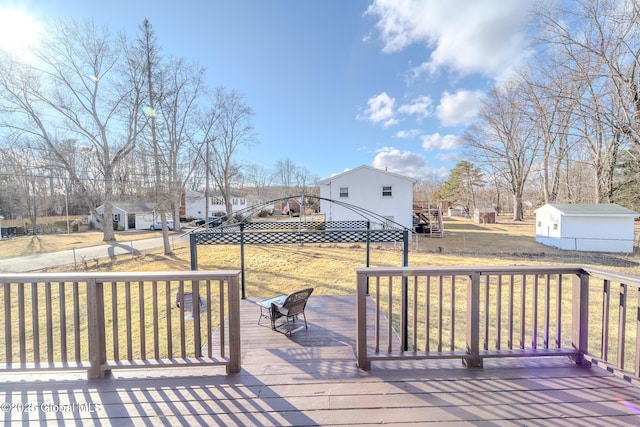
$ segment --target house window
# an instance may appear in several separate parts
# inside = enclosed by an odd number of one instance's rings
[[[119,222],[120,220],[120,214],[118,213],[114,213],[113,216],[113,221],[115,222]]]
[[[558,224],[553,224],[553,229],[556,230],[558,229]]]
[[[541,221],[538,221],[537,224],[538,227],[541,227]]]
[[[349,196],[349,191],[348,187],[340,187],[339,192],[339,197],[342,198],[348,198]]]
[[[392,197],[392,186],[383,186],[382,189],[382,197]]]

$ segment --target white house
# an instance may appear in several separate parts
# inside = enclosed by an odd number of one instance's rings
[[[112,222],[117,225],[117,229],[122,230],[139,229],[148,229],[154,222],[159,221],[159,214],[155,209],[155,204],[150,203],[113,202]],[[91,213],[88,220],[97,229],[102,229],[102,227]],[[98,214],[103,215],[104,209],[104,204],[96,208]]]
[[[416,180],[408,177],[364,165],[318,182],[320,190],[320,211],[325,214],[327,221],[367,220],[378,223],[385,222],[392,226],[401,226],[409,229],[413,229],[413,188]]]
[[[633,253],[634,235],[634,219],[640,214],[631,210],[615,204],[547,204],[535,210],[536,220],[536,241],[546,245],[568,250]]]
[[[203,192],[188,190],[183,193],[183,212],[186,217],[197,218],[205,218],[205,196]],[[233,195],[231,199],[232,210],[234,213],[254,206],[271,211],[274,209],[273,204],[267,204],[265,199],[257,196],[243,196]],[[218,194],[209,195],[209,207],[208,211],[210,216],[221,216],[226,214],[226,210],[223,198]]]

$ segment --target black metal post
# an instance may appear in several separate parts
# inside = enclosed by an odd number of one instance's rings
[[[402,337],[403,343],[403,347],[404,351],[408,351],[408,284],[408,277],[404,276],[403,279],[403,294],[404,296],[402,304],[403,305],[402,309],[403,311],[402,315],[403,319],[403,328],[404,332]],[[403,232],[403,267],[408,267],[408,250],[409,246],[408,235],[408,231],[406,228]]]
[[[195,233],[191,233],[189,237],[190,237],[190,252],[191,270],[194,271],[198,270],[197,252],[197,248],[196,237]]]
[[[370,227],[370,221],[365,222],[367,226],[366,237],[366,268],[370,268],[370,243],[371,239],[370,232],[371,232]],[[369,278],[367,275],[366,280],[366,295],[369,295]]]
[[[241,222],[240,225],[240,236],[241,258],[241,287],[242,299],[246,299],[245,290],[245,268],[244,245],[244,230],[245,224]]]

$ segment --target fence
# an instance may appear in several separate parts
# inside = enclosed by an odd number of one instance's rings
[[[64,273],[58,274],[0,275],[0,305],[5,309],[0,321],[0,329],[5,333],[0,338],[0,370],[20,371],[31,370],[87,370],[89,378],[102,377],[112,369],[129,368],[163,368],[188,364],[225,366],[228,373],[240,371],[239,276],[239,271],[226,271],[127,273]]]
[[[461,358],[468,366],[481,366],[485,357],[532,357],[562,355],[570,356],[580,363],[593,363],[601,365],[625,378],[635,381],[640,379],[640,277],[581,267],[512,267],[408,268],[357,269],[357,351],[359,367],[369,370],[372,361],[390,359],[416,359]],[[367,323],[366,304],[375,304],[376,317],[373,323]],[[399,331],[399,342],[393,339],[394,331]],[[388,335],[386,342],[380,340],[381,335]]]

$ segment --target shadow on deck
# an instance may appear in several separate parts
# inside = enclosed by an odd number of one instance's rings
[[[355,296],[312,296],[307,307],[308,330],[302,322],[291,336],[272,331],[268,321],[258,325],[260,310],[250,299],[241,301],[242,335],[242,371],[228,376],[221,367],[174,368],[169,371],[116,370],[110,379],[86,381],[82,372],[75,379],[68,374],[2,375],[0,389],[4,425],[22,425],[26,422],[51,425],[66,425],[70,420],[105,425],[213,425],[334,425],[426,423],[454,425],[529,425],[536,424],[571,425],[640,425],[640,389],[597,367],[579,367],[565,358],[507,359],[486,360],[483,369],[464,369],[460,360],[396,361],[375,362],[368,373],[357,368],[355,356]]]

